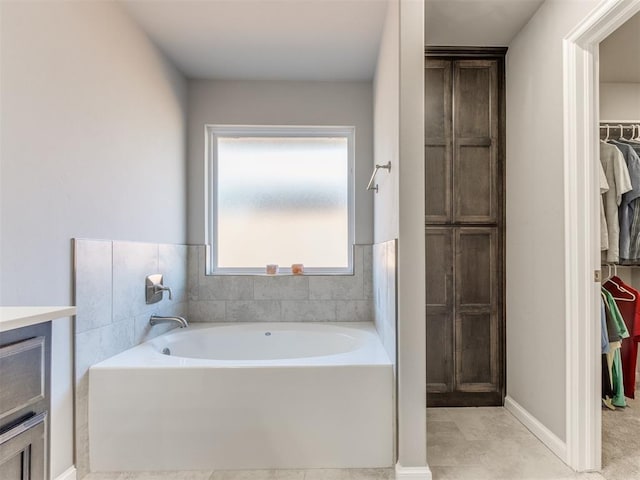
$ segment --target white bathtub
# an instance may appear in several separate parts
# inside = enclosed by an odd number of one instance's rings
[[[175,330],[90,367],[89,410],[90,467],[92,471],[330,468],[363,468],[390,467],[393,462],[393,367],[371,323],[311,323],[203,324]],[[166,347],[171,355],[161,353]]]

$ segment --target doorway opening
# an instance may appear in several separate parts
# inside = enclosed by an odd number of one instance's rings
[[[601,355],[600,328],[600,199],[593,193],[599,190],[600,161],[599,130],[600,113],[599,100],[599,44],[640,10],[640,0],[613,0],[602,4],[564,39],[564,70],[565,204],[565,232],[566,360],[566,447],[566,462],[577,471],[598,470],[602,467]]]

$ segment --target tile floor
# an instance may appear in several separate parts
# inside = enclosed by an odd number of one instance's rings
[[[640,480],[640,399],[628,400],[628,408],[614,411],[603,410],[603,469],[601,473],[575,473],[562,462],[504,408],[440,408],[427,410],[428,447],[427,453],[434,480]],[[83,480],[391,480],[395,477],[392,469],[355,469],[351,470],[281,470],[237,471],[114,473],[92,473]]]
[[[640,480],[640,400],[630,400],[628,408],[615,411],[603,410],[603,469],[601,473],[575,473],[562,462],[504,408],[440,408],[427,410],[428,444],[427,448],[428,462],[435,480],[564,480],[568,479],[589,480]]]
[[[240,471],[188,472],[153,472],[136,473],[132,472],[118,473],[92,473],[84,477],[84,480],[394,480],[394,469],[353,469],[349,470],[319,469],[313,470],[262,470]]]
[[[613,410],[603,409],[602,419],[603,425],[602,476],[608,480],[623,480],[640,479],[640,390],[636,392],[637,398],[633,400],[627,399],[627,408]]]
[[[577,474],[563,463],[504,408],[438,408],[427,410],[427,429],[428,433],[427,450],[428,462],[433,474],[433,480],[535,480],[562,480],[566,479],[603,480],[599,474]]]

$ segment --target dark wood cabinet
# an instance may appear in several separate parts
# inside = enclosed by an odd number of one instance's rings
[[[48,412],[50,405],[51,321],[0,332],[0,480],[47,480],[49,476],[49,453]]]
[[[427,336],[427,402],[429,406],[465,406],[502,405],[504,394],[504,315],[503,311],[504,203],[503,153],[504,149],[504,52],[452,52],[438,51],[435,56],[427,56],[425,78],[425,189]]]

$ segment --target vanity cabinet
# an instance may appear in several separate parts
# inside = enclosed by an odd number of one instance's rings
[[[48,452],[48,413],[50,406],[50,375],[51,321],[6,331],[0,333],[0,479],[5,480],[45,480],[49,479]]]

